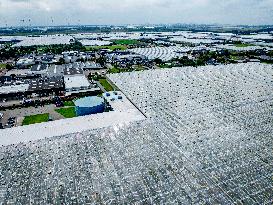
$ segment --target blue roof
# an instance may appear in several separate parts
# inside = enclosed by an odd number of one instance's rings
[[[104,102],[103,98],[97,97],[87,97],[79,99],[74,102],[75,106],[82,107],[91,107],[95,106],[100,105],[103,103],[104,103]]]

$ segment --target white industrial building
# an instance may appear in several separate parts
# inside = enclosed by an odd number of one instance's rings
[[[83,92],[90,92],[95,91],[100,89],[98,88],[97,88],[89,82],[89,81],[84,74],[83,69],[79,67],[74,67],[70,64],[64,68],[64,82],[65,86],[66,96]]]
[[[17,83],[19,84],[15,84],[0,86],[0,95],[8,94],[17,93],[21,93],[26,92],[29,88],[29,84],[23,83],[21,84]]]

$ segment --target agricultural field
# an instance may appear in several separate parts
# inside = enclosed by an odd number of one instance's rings
[[[118,50],[126,50],[127,48],[126,46],[122,45],[111,45],[109,46],[87,46],[85,47],[87,51],[96,50],[103,49]]]
[[[253,44],[241,43],[237,43],[239,44],[234,44],[235,46],[239,48],[243,48],[247,47],[254,46]]]
[[[134,45],[139,44],[141,43],[137,40],[131,39],[120,39],[118,40],[112,40],[112,42],[118,45]]]

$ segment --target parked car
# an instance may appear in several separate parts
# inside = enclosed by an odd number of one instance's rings
[[[15,117],[11,117],[8,119],[8,123],[11,124],[15,123]]]
[[[19,102],[23,105],[29,105],[33,103],[32,99],[25,99],[25,98],[21,101]]]
[[[2,119],[4,115],[2,114],[4,113],[0,113],[0,119]]]
[[[63,107],[64,105],[63,101],[58,97],[54,97],[54,99],[56,107]]]

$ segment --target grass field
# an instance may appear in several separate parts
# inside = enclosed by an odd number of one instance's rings
[[[141,43],[140,42],[136,40],[130,39],[117,39],[119,40],[115,40],[111,41],[119,45],[133,45]]]
[[[99,79],[99,81],[103,87],[104,87],[106,91],[113,91],[114,89],[113,88],[106,79]]]
[[[76,117],[75,107],[68,107],[70,108],[66,108],[56,109],[55,111],[62,115],[63,117],[67,118],[71,118]]]
[[[172,68],[172,65],[165,64],[161,64],[157,66],[160,68]]]
[[[29,116],[26,116],[23,121],[22,125],[27,125],[39,123],[46,122],[48,122],[49,118],[49,114],[47,113],[45,114],[41,114]]]
[[[114,49],[122,50],[126,50],[127,48],[126,46],[122,45],[113,45],[111,46],[86,46],[86,50],[88,51],[93,50],[105,49],[116,50]]]
[[[64,106],[69,106],[70,107],[75,106],[74,102],[72,101],[64,101]]]
[[[6,64],[0,63],[0,70],[3,69],[7,68],[6,67]]]
[[[230,56],[231,60],[238,60],[241,59],[237,56],[234,56],[232,55]]]
[[[108,72],[112,74],[116,73],[120,73],[120,69],[114,67],[114,68],[109,69],[109,71]]]
[[[238,43],[240,44],[235,44],[236,47],[241,47],[242,48],[252,46],[254,45],[250,44]]]

